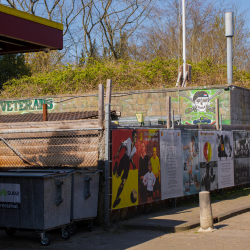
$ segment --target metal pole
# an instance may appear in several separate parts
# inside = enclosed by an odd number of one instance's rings
[[[174,110],[172,110],[172,129],[174,129]]]
[[[220,120],[220,129],[222,132],[222,115],[221,113]]]
[[[104,113],[104,86],[103,84],[99,84],[99,93],[98,108],[98,125],[99,127],[103,127]]]
[[[183,79],[185,78],[186,68],[186,29],[185,14],[185,0],[182,0],[182,12],[183,28]]]
[[[226,12],[225,15],[225,34],[227,38],[227,82],[228,84],[232,84],[233,82],[233,43],[232,38],[234,35],[234,17],[233,12]]]
[[[168,96],[166,98],[166,114],[167,122],[166,120],[167,124],[167,128],[170,129],[171,125],[170,126],[171,122],[171,98],[172,97]]]
[[[233,52],[232,41],[232,37],[227,37],[227,84],[232,84],[233,82]]]
[[[216,130],[219,130],[219,98],[216,98],[215,101],[215,112],[216,110],[215,114],[216,128]]]
[[[48,117],[47,108],[47,104],[43,104],[43,121],[48,121]]]
[[[109,165],[110,157],[110,115],[110,105],[111,104],[107,103],[105,105],[105,217],[104,221],[105,223],[105,227],[108,227],[109,223],[109,207],[110,203],[109,199],[110,187],[109,176],[110,178],[110,163]]]

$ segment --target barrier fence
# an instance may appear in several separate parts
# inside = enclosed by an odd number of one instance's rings
[[[0,132],[0,167],[4,168],[17,167],[97,167],[98,161],[99,131],[96,127],[95,129],[73,129],[59,130],[23,131]]]
[[[250,161],[249,154],[250,146],[249,148],[250,133],[247,131],[213,131],[189,130],[185,129],[179,130],[153,129],[136,129],[132,128],[122,129],[113,128],[111,134],[112,138],[111,163],[112,161],[111,172],[111,209],[116,209],[148,203],[161,200],[195,194],[201,191],[206,191],[224,188],[244,184],[249,182],[249,167]]]

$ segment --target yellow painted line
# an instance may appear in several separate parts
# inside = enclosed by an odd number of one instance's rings
[[[63,30],[63,24],[48,20],[48,19],[43,18],[21,11],[17,10],[13,8],[8,7],[1,4],[0,5],[0,12],[14,16],[24,19],[34,22],[44,25],[54,28],[58,29]]]

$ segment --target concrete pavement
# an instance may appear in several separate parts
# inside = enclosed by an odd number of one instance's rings
[[[124,249],[129,249],[134,250],[141,249],[145,250],[158,249],[213,249],[217,248],[224,249],[248,249],[250,237],[250,212],[245,212],[250,210],[250,196],[245,196],[239,198],[212,203],[213,215],[220,220],[224,219],[214,225],[219,229],[213,233],[197,233],[198,227],[185,231],[177,230],[186,227],[192,227],[199,222],[199,207],[189,208],[178,208],[167,211],[133,219],[126,222],[135,225],[129,229],[120,228],[118,224],[113,224],[109,230],[105,231],[99,227],[95,227],[93,232],[89,232],[84,228],[78,227],[78,232],[66,241],[62,239],[59,232],[55,232],[51,234],[52,242],[50,246],[44,247],[40,245],[40,237],[34,232],[27,232],[17,231],[14,236],[7,236],[4,231],[0,231],[0,249],[8,250],[39,249],[63,250],[80,249],[90,250],[99,249],[113,249],[117,250]],[[175,227],[176,233],[165,233],[169,227]],[[144,230],[134,230],[136,222],[143,227]],[[162,224],[163,231],[155,230]],[[149,225],[153,222],[153,227]],[[235,216],[243,212],[243,214]],[[148,229],[155,229],[153,231]]]
[[[32,247],[32,249],[37,249],[66,250],[88,250],[109,249],[121,250],[125,249],[134,250],[160,250],[165,249],[200,250],[223,249],[234,250],[249,249],[250,231],[250,212],[248,212],[223,221],[216,224],[218,230],[212,233],[197,233],[198,228],[192,229],[187,231],[176,233],[164,233],[160,231],[132,230],[111,230],[106,232],[97,230],[91,233],[81,233],[81,237],[77,236],[76,238],[72,237],[67,241],[54,242],[48,247],[40,247],[38,243],[36,248]],[[20,246],[20,247],[12,247],[0,248],[6,250],[27,249],[30,248]]]
[[[177,232],[184,231],[200,226],[200,214],[199,207],[186,208],[180,207],[166,211],[145,216],[141,216],[137,218],[131,219],[121,224],[127,229],[154,230],[160,230],[166,232]],[[225,200],[213,203],[212,204],[212,210],[215,224],[216,223],[232,217],[239,214],[250,211],[250,196],[243,196],[245,197],[234,198],[236,199]]]

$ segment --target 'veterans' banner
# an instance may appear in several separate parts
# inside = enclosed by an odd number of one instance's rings
[[[181,137],[182,139],[182,148],[183,152],[182,156],[183,164],[183,189],[184,195],[187,195],[194,194],[199,192],[201,187],[200,182],[200,175],[199,154],[199,139],[198,132],[196,131],[182,131]]]
[[[237,185],[243,184],[249,182],[249,132],[233,132],[234,150],[234,184]]]
[[[200,132],[199,133],[199,152],[200,164],[201,186],[201,191],[207,191],[211,190],[218,189],[218,173],[217,160],[218,156],[217,155],[217,145],[216,143],[217,135],[216,131],[202,131]]]
[[[162,179],[161,183],[162,199],[164,199],[183,196],[183,177],[182,160],[181,137],[181,130],[165,130],[167,131],[162,130],[160,133],[160,146],[161,158],[160,156],[161,162],[161,173]]]
[[[227,187],[234,186],[234,175],[233,148],[233,133],[229,131],[216,131],[217,137],[216,142],[217,152],[218,172],[218,188],[223,188]]]
[[[159,130],[149,129],[142,129],[140,130],[114,130],[112,134],[112,155],[113,159],[112,162],[112,209],[116,209],[145,203],[149,203],[157,200],[161,200],[161,174],[160,157],[159,134]]]

